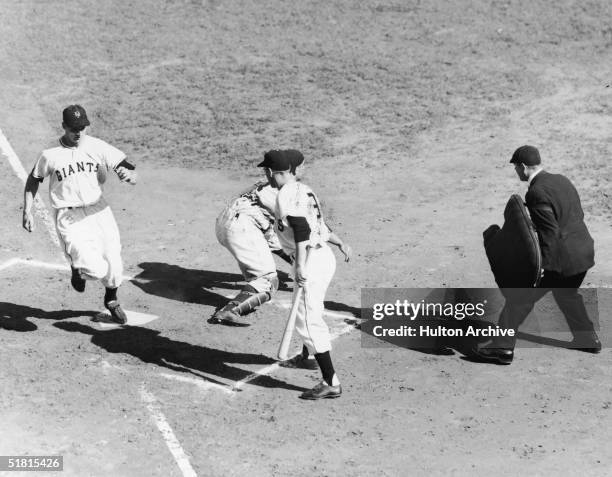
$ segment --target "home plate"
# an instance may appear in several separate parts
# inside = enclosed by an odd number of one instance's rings
[[[124,310],[127,316],[127,323],[123,326],[112,321],[110,313],[106,311],[98,314],[91,320],[99,324],[101,329],[110,329],[128,325],[135,326],[143,325],[159,318],[158,316],[154,315],[127,310]]]

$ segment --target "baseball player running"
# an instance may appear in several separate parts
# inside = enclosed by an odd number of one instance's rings
[[[34,230],[32,207],[40,184],[46,177],[50,177],[49,190],[50,203],[55,213],[56,230],[65,254],[71,265],[72,271],[71,284],[77,292],[85,291],[86,280],[100,280],[105,287],[104,305],[109,311],[113,321],[123,325],[128,320],[117,299],[117,290],[122,281],[123,269],[119,231],[112,212],[102,195],[101,185],[106,179],[106,172],[111,169],[115,171],[122,182],[135,184],[137,176],[134,166],[128,162],[123,152],[101,140],[86,134],[86,129],[90,124],[84,108],[79,105],[70,105],[64,109],[62,126],[64,130],[58,146],[44,150],[40,155],[27,179],[24,194],[23,226],[29,233]]]
[[[235,326],[250,326],[241,317],[271,299],[279,284],[273,253],[290,263],[290,258],[283,252],[273,227],[277,190],[267,181],[261,181],[252,186],[230,202],[216,219],[216,235],[219,243],[227,249],[236,260],[247,284],[229,303],[219,310],[210,318],[209,322]],[[291,170],[295,173],[295,168],[303,162],[303,155],[298,151],[291,150],[286,152],[292,164]]]
[[[292,164],[287,151],[272,150],[266,153],[263,161],[257,166],[265,168],[269,182],[279,190],[276,201],[274,226],[283,250],[294,259],[295,292],[299,287],[303,287],[303,294],[299,304],[296,321],[296,331],[302,339],[309,355],[313,355],[322,373],[323,380],[313,388],[299,396],[303,399],[315,400],[325,398],[338,398],[342,392],[340,382],[335,372],[330,354],[331,344],[329,330],[323,319],[324,297],[336,269],[336,259],[327,242],[337,245],[345,256],[345,261],[350,260],[351,250],[335,233],[331,232],[325,223],[318,198],[309,186],[297,181],[295,175],[291,173]],[[304,353],[293,358],[294,363],[306,358]]]

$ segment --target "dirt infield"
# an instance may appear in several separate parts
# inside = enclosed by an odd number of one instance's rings
[[[64,455],[64,476],[184,476],[557,475],[610,475],[612,469],[608,442],[612,436],[612,342],[597,356],[552,346],[518,349],[511,367],[473,363],[459,354],[440,356],[399,348],[362,348],[359,328],[361,287],[495,287],[482,244],[482,230],[502,220],[503,207],[511,193],[526,193],[508,162],[514,148],[526,143],[538,145],[548,170],[568,175],[581,194],[587,223],[596,243],[596,265],[587,275],[584,287],[612,286],[612,167],[609,156],[612,138],[611,4],[607,1],[420,1],[310,2],[189,0],[44,2],[5,0],[0,11],[0,129],[27,173],[40,151],[59,136],[62,107],[82,103],[92,119],[91,133],[119,147],[137,164],[141,182],[133,188],[110,178],[105,193],[121,229],[127,279],[119,294],[127,309],[144,315],[145,324],[114,329],[91,320],[102,309],[102,285],[90,282],[84,295],[73,292],[63,256],[39,216],[33,235],[20,228],[23,187],[16,163],[0,148],[2,240],[0,259],[0,455]],[[206,323],[213,310],[241,287],[241,275],[231,256],[216,241],[213,221],[227,200],[260,177],[256,164],[266,149],[295,146],[306,156],[302,177],[320,196],[331,226],[356,250],[353,262],[340,264],[326,298],[326,318],[334,336],[334,360],[345,391],[339,400],[308,403],[296,397],[318,381],[317,373],[279,368],[274,359],[290,300],[289,267],[278,261],[284,285],[275,300],[254,313],[251,328],[235,329]],[[607,331],[608,307],[599,317]]]

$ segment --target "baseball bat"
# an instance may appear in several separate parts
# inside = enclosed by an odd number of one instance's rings
[[[297,280],[294,285],[299,287],[298,288],[294,296],[292,305],[289,316],[287,320],[284,332],[277,355],[279,360],[283,361],[288,359],[288,352],[296,321],[298,308],[303,294],[303,287],[297,285]],[[310,256],[310,248],[308,248],[304,266],[305,270],[308,270],[308,264]]]
[[[303,293],[303,287],[300,286],[295,293],[290,313],[285,326],[284,332],[277,355],[279,360],[284,361],[288,359],[288,352],[292,337],[295,325],[299,304]]]

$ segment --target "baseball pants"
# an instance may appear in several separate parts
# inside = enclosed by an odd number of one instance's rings
[[[245,280],[258,292],[274,292],[274,283],[277,276],[276,265],[271,252],[270,247],[261,230],[247,214],[240,214],[225,221],[220,216],[216,223],[216,235],[219,243],[227,249],[237,261]]]
[[[119,231],[113,214],[106,201],[102,199],[96,203],[89,206],[56,209],[56,228],[60,241],[63,245],[65,254],[73,267],[79,269],[83,278],[91,280],[100,280],[106,288],[118,288],[123,280],[123,266],[121,256],[121,247]]]
[[[334,253],[326,243],[317,248],[310,248],[306,268],[306,282],[298,309],[296,320],[296,330],[310,354],[323,353],[331,350],[331,341],[329,329],[323,318],[324,300],[327,289],[335,272],[336,266],[336,261]],[[294,294],[297,290],[297,286],[294,286]]]

